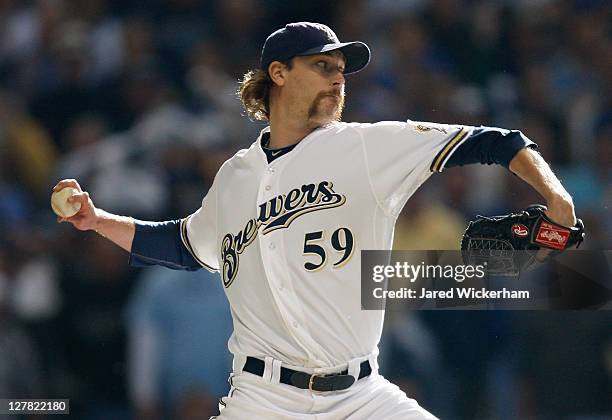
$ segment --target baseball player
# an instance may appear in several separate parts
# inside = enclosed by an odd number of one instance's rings
[[[332,30],[323,24],[300,22],[287,25],[268,36],[262,50],[260,68],[246,73],[238,92],[249,116],[270,123],[248,149],[239,151],[221,166],[199,209],[183,219],[163,222],[145,222],[109,213],[95,207],[87,192],[83,192],[76,180],[61,180],[55,190],[70,186],[80,191],[73,199],[81,203],[81,211],[67,220],[80,230],[92,229],[130,252],[130,263],[139,266],[157,264],[175,269],[194,270],[203,268],[219,272],[231,307],[234,329],[228,345],[234,359],[230,395],[221,399],[219,419],[429,419],[435,417],[378,374],[377,356],[384,311],[365,311],[360,309],[360,249],[391,249],[395,221],[407,200],[430,175],[452,166],[476,163],[503,165],[534,187],[547,202],[549,218],[569,227],[576,223],[572,199],[534,148],[535,144],[518,131],[409,121],[391,121],[372,124],[341,122],[346,76],[364,68],[370,60],[370,49],[362,42],[340,42]]]

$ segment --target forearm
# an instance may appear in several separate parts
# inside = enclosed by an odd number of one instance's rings
[[[56,192],[68,187],[74,188],[77,192],[69,197],[67,201],[74,204],[79,204],[79,209],[77,213],[67,218],[58,216],[57,221],[61,223],[67,222],[72,224],[76,228],[82,231],[94,230],[104,237],[110,240],[130,253],[135,232],[135,224],[133,219],[129,217],[115,215],[107,212],[95,206],[88,192],[83,190],[79,184],[75,179],[65,179],[60,181],[54,186],[53,191]]]
[[[547,202],[551,218],[557,222],[566,226],[574,226],[576,221],[575,217],[573,204],[571,196],[561,184],[559,180],[554,174],[549,166],[539,153],[531,149],[526,148],[518,152],[510,162],[509,170],[515,174],[535,189]]]
[[[127,251],[131,252],[135,231],[135,223],[133,218],[124,216],[115,215],[100,209],[96,209],[96,218],[95,231],[102,236],[108,239]]]
[[[551,200],[557,198],[564,198],[571,201],[571,197],[539,153],[530,149],[523,149],[517,153],[510,163],[509,170],[515,174],[530,185],[547,200]]]
[[[96,209],[96,232],[115,243],[130,253],[130,265],[140,267],[155,265],[159,265],[178,270],[198,270],[202,267],[189,252],[182,242],[180,236],[180,221],[151,222],[136,220],[130,217],[120,216],[112,214],[100,209]]]

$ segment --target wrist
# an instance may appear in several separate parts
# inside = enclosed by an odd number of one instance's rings
[[[94,230],[99,234],[103,236],[105,235],[102,233],[103,225],[104,220],[106,219],[104,211],[98,208],[94,209],[94,217],[93,230]]]
[[[555,193],[548,197],[546,197],[548,207],[553,206],[564,209],[573,209],[574,206],[572,197],[567,193],[563,193],[559,194]]]
[[[573,202],[571,196],[563,194],[552,197],[547,202],[547,209],[546,213],[549,218],[555,222],[567,227],[574,227],[576,220]]]

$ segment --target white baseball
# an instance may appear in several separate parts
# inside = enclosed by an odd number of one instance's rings
[[[57,215],[61,217],[68,218],[73,216],[79,211],[81,207],[81,203],[79,202],[72,203],[68,201],[68,198],[74,195],[79,193],[77,189],[71,187],[67,187],[57,191],[53,192],[51,199],[51,206],[53,210]]]

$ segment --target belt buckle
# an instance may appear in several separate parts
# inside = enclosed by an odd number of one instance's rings
[[[315,377],[324,377],[327,375],[320,375],[322,374],[316,375],[318,374],[312,374],[310,377],[309,381],[308,386],[309,391],[314,392],[320,392],[322,391],[314,390],[312,387],[314,383]]]

